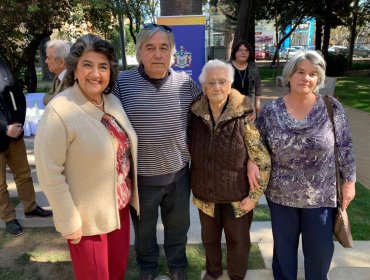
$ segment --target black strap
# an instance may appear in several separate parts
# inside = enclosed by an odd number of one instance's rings
[[[336,171],[336,178],[337,196],[337,200],[340,206],[342,202],[342,193],[340,183],[340,173],[339,169],[338,152],[336,142],[336,133],[334,121],[334,116],[332,104],[328,95],[325,95],[323,98],[325,103],[329,118],[332,124],[333,129],[334,141],[335,141],[334,146],[335,161]]]

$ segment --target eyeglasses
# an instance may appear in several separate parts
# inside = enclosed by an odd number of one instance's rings
[[[225,80],[222,80],[218,81],[214,81],[208,82],[205,84],[209,87],[213,88],[217,86],[218,85],[222,88],[226,86],[229,81]]]
[[[148,23],[143,25],[144,30],[151,30],[155,28],[158,28],[163,31],[168,33],[172,33],[172,29],[169,27],[165,25],[160,25],[153,23]]]

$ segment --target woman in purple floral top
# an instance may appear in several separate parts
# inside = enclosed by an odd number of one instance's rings
[[[305,259],[305,279],[326,279],[334,251],[334,246],[332,237],[333,221],[336,204],[336,178],[334,148],[335,144],[332,127],[323,98],[317,93],[324,83],[326,63],[320,54],[314,51],[301,52],[288,61],[283,70],[283,84],[289,89],[286,95],[273,101],[264,107],[257,124],[271,154],[272,167],[270,180],[266,191],[266,195],[270,209],[273,235],[274,239],[273,269],[274,279],[297,279],[297,254],[300,234],[302,234],[302,246]],[[333,107],[335,127],[337,133],[336,140],[339,156],[339,169],[345,181],[342,186],[343,196],[343,208],[347,208],[349,204],[355,195],[355,159],[349,127],[343,107],[335,98],[330,98]]]

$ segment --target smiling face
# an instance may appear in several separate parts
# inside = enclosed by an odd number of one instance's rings
[[[104,54],[92,51],[87,51],[79,58],[75,72],[75,76],[78,80],[78,84],[83,93],[90,99],[95,100],[98,96],[102,94],[107,87],[109,83],[110,77],[110,71],[109,60]]]
[[[164,32],[158,31],[148,40],[143,43],[141,47],[139,56],[141,61],[144,66],[144,70],[147,75],[151,78],[155,79],[159,79],[164,78],[167,74],[171,61],[171,52],[170,43],[168,38]]]
[[[207,97],[210,103],[218,104],[222,104],[226,102],[227,98],[231,91],[231,82],[227,80],[228,74],[226,70],[222,68],[212,68],[207,71],[205,82],[203,85],[203,90]]]
[[[318,83],[318,73],[316,68],[306,60],[302,60],[298,65],[297,68],[293,74],[289,79],[290,87],[290,92],[294,93],[303,94],[308,94],[313,92],[316,87]]]

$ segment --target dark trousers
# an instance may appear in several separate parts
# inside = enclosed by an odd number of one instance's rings
[[[287,207],[282,205],[276,204],[268,200],[271,213],[271,219],[274,242],[273,261],[272,265],[274,277],[277,280],[283,279],[288,280],[297,279],[298,249],[300,233],[302,236],[302,247],[304,256],[305,280],[326,280],[330,266],[334,251],[334,247],[332,235],[333,229],[333,217],[335,208],[329,208],[325,207],[319,208],[307,209]]]
[[[27,154],[25,144],[23,139],[18,140],[11,140],[9,148],[4,152],[0,153],[0,218],[7,222],[16,218],[16,211],[11,203],[7,185],[6,182],[6,165],[8,165],[13,174],[17,190],[18,196],[23,205],[24,212],[28,212],[34,210],[36,207],[34,186],[32,180],[31,173],[27,158]]]
[[[164,249],[168,266],[170,270],[185,270],[187,265],[186,251],[187,235],[190,224],[189,202],[190,198],[189,172],[186,172],[178,181],[164,186],[139,186],[140,214],[140,218],[138,218],[135,210],[131,207],[131,215],[135,232],[135,247],[138,264],[141,270],[156,273],[158,269],[159,248],[156,237],[157,231],[158,212],[160,208],[161,217],[164,228]]]
[[[222,253],[221,242],[222,232],[224,229],[227,249],[227,266],[228,274],[231,280],[243,280],[247,272],[248,266],[248,260],[251,246],[250,237],[250,228],[253,216],[253,211],[250,212],[239,218],[235,218],[231,204],[216,204],[216,214],[214,218],[207,215],[200,211],[199,214],[201,225],[201,232],[202,242],[206,252],[206,265],[207,273],[203,280],[211,280],[216,279],[223,273],[222,262]]]

